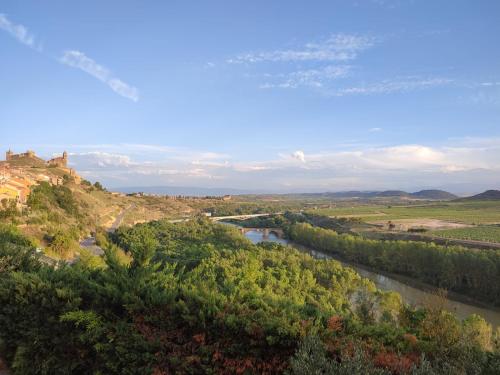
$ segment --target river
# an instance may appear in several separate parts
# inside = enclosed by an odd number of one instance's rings
[[[244,235],[254,243],[265,241],[269,241],[291,246],[301,251],[308,252],[314,257],[320,259],[335,259],[347,267],[350,267],[358,272],[361,276],[372,280],[377,287],[382,290],[395,291],[401,295],[405,303],[418,306],[427,303],[431,300],[432,294],[423,290],[416,288],[395,279],[366,269],[352,264],[348,264],[327,254],[320,251],[310,249],[277,236],[274,232],[264,235],[264,231],[257,229],[253,229],[246,232]],[[481,316],[493,326],[493,328],[500,326],[500,311],[484,308],[448,299],[446,309],[453,312],[458,318],[463,319],[472,314],[477,314]]]

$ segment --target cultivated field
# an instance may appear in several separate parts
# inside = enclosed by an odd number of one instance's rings
[[[500,243],[500,226],[476,226],[478,227],[461,228],[446,230],[440,230],[431,232],[433,235],[446,238],[458,239],[471,240],[483,241],[488,242]]]
[[[418,205],[356,205],[356,203],[348,207],[343,207],[313,210],[314,213],[331,216],[344,217],[358,217],[367,222],[375,222],[406,219],[433,219],[451,222],[474,225],[483,224],[491,224],[500,223],[500,201],[475,201],[473,202],[461,202],[433,203]]]

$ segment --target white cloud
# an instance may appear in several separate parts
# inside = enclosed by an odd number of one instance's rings
[[[262,190],[276,190],[317,191],[359,189],[363,190],[384,189],[450,188],[467,185],[467,192],[500,186],[500,138],[464,138],[450,140],[438,146],[419,144],[404,144],[385,147],[378,147],[363,145],[353,145],[346,151],[338,151],[339,145],[332,145],[333,150],[305,154],[303,150],[291,150],[262,161],[248,160],[236,160],[222,153],[184,149],[155,145],[97,145],[95,150],[88,148],[81,152],[70,152],[70,163],[79,173],[92,180],[99,180],[111,186],[159,186],[164,185],[206,187],[221,187]]]
[[[379,127],[372,127],[374,128],[370,128],[369,131],[370,132],[381,132],[383,129]]]
[[[405,79],[392,79],[366,85],[355,86],[336,90],[331,93],[335,96],[362,95],[366,95],[387,94],[399,92],[405,92],[449,85],[455,82],[451,79],[445,78],[427,78],[409,77]]]
[[[139,100],[138,91],[135,87],[130,86],[122,81],[118,79],[112,79],[108,81],[108,85],[112,88],[111,89],[117,93],[122,96],[130,99],[136,102]]]
[[[120,154],[115,154],[106,152],[98,151],[90,151],[92,152],[76,153],[69,153],[70,164],[86,170],[93,169],[110,168],[123,167],[127,168],[133,165],[129,156]]]
[[[265,89],[274,88],[297,88],[302,86],[311,87],[323,87],[324,84],[333,80],[345,77],[349,74],[350,66],[340,66],[330,65],[325,67],[317,69],[300,70],[287,74],[280,74],[275,76],[269,75],[267,76],[271,78],[277,78],[279,82],[274,83],[268,82],[259,87]]]
[[[60,58],[60,62],[64,64],[81,70],[101,81],[107,84],[112,90],[118,94],[135,102],[139,101],[139,96],[137,88],[129,85],[117,78],[112,76],[111,72],[105,67],[97,63],[92,59],[88,57],[82,52],[75,50],[69,50],[64,52],[63,56]]]
[[[284,62],[317,61],[321,62],[332,61],[344,61],[356,59],[358,53],[371,47],[376,43],[374,37],[360,35],[339,33],[332,35],[326,39],[318,42],[311,42],[304,45],[301,48],[258,52],[242,54],[227,60],[228,63],[246,63],[271,62]]]
[[[293,152],[291,156],[295,159],[300,161],[304,163],[305,163],[305,155],[303,151],[302,150],[298,150],[294,152]]]
[[[26,27],[20,24],[15,24],[10,21],[5,14],[0,14],[0,28],[7,32],[21,43],[38,50],[41,50],[41,46],[36,46],[35,41],[35,37],[28,31]]]

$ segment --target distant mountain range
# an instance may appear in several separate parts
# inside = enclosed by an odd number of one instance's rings
[[[261,192],[248,190],[227,188],[207,188],[189,187],[167,186],[153,186],[149,187],[125,187],[111,188],[109,190],[124,193],[135,193],[140,192],[148,194],[152,194],[176,196],[180,195],[187,196],[214,196],[235,195],[256,194],[260,194]]]
[[[399,190],[389,190],[385,191],[355,191],[333,192],[283,194],[301,197],[312,197],[338,199],[351,199],[392,198],[422,199],[437,200],[450,200],[458,198],[456,195],[442,190],[422,190],[417,192],[411,193]],[[267,194],[263,191],[248,190],[227,188],[209,188],[187,187],[165,186],[154,186],[150,187],[121,187],[110,190],[125,193],[131,193],[142,192],[147,194],[170,195],[201,196],[243,195],[252,195]]]
[[[479,194],[468,197],[463,198],[459,199],[462,201],[467,200],[500,200],[500,190],[488,190],[484,192]]]
[[[332,192],[310,193],[293,193],[285,194],[267,193],[264,191],[227,188],[210,188],[188,187],[166,186],[154,186],[150,187],[122,187],[109,190],[125,193],[131,193],[142,192],[148,194],[169,195],[174,196],[178,195],[191,196],[212,196],[235,195],[286,195],[300,197],[337,199],[363,199],[386,198],[416,199],[429,200],[500,200],[500,190],[488,190],[482,193],[468,197],[461,198],[454,194],[443,190],[434,189],[422,190],[411,193],[400,190],[372,191],[348,191]]]
[[[334,192],[317,193],[301,194],[301,195],[313,197],[321,197],[337,199],[352,199],[357,198],[362,199],[385,198],[392,198],[390,197],[398,198],[417,199],[440,200],[452,200],[458,198],[456,195],[442,190],[422,190],[417,192],[411,193],[399,190],[389,190],[385,191],[356,191]]]

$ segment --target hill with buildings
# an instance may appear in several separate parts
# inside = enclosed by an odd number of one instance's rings
[[[41,158],[32,150],[17,154],[9,150],[4,161],[0,161],[0,222],[10,222],[16,225],[21,231],[35,242],[38,247],[47,249],[48,254],[55,257],[72,258],[79,250],[78,242],[89,236],[99,228],[107,228],[121,224],[131,225],[136,223],[165,218],[177,219],[202,213],[225,201],[221,198],[159,196],[144,193],[130,194],[108,191],[98,182],[92,183],[80,177],[76,171],[68,166],[68,152],[63,152],[62,156],[46,160]],[[68,248],[71,251],[61,251]]]
[[[61,157],[52,158],[46,161],[36,155],[34,151],[29,150],[23,153],[16,154],[9,150],[6,153],[5,161],[0,162],[0,201],[4,199],[14,200],[21,205],[26,203],[31,187],[43,182],[47,182],[51,185],[61,185],[66,181],[72,180],[75,184],[80,184],[81,178],[74,169],[68,167],[68,155],[65,150]]]

